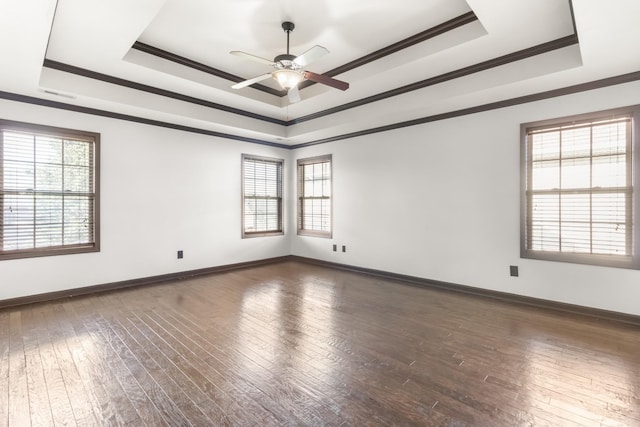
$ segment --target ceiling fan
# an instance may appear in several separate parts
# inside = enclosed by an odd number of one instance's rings
[[[233,89],[240,89],[271,77],[278,81],[282,88],[288,91],[288,97],[290,102],[296,102],[300,100],[300,96],[298,88],[298,84],[305,79],[333,87],[344,91],[349,88],[349,83],[335,79],[326,75],[319,74],[304,70],[305,66],[329,53],[327,49],[319,45],[315,45],[301,55],[297,56],[290,54],[289,47],[289,42],[290,34],[296,26],[292,22],[287,21],[282,23],[282,27],[287,36],[287,53],[276,56],[273,61],[268,59],[257,56],[240,51],[230,51],[231,54],[269,65],[273,67],[274,71],[238,83],[232,86]]]

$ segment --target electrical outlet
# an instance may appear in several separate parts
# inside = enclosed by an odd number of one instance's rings
[[[518,266],[511,265],[510,268],[510,276],[514,277],[518,277],[519,275]]]
[[[345,253],[346,251],[346,246],[344,245],[342,245],[342,252]]]
[[[337,250],[337,244],[333,244],[333,251],[336,252]]]
[[[177,257],[178,259],[182,259],[183,257],[183,250],[178,250],[177,253]]]

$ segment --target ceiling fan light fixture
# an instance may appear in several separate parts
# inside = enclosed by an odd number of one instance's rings
[[[279,69],[272,73],[273,78],[277,81],[283,89],[288,90],[300,83],[304,78],[303,74],[299,71],[294,70],[290,69]]]

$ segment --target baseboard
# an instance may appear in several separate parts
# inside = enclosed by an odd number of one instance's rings
[[[184,279],[191,277],[247,268],[286,261],[291,259],[291,255],[271,258],[212,267],[166,274],[110,283],[39,294],[3,300],[0,300],[0,309],[5,308],[66,298],[139,286],[151,285],[167,281]]]
[[[0,309],[11,307],[109,291],[139,286],[151,285],[167,281],[248,268],[289,261],[296,261],[315,265],[360,273],[400,281],[412,285],[462,293],[545,309],[583,316],[597,320],[618,322],[640,326],[640,316],[595,308],[559,302],[486,289],[389,272],[293,255],[283,256],[252,261],[173,273],[85,287],[9,299],[0,301]]]
[[[600,321],[609,321],[618,322],[640,326],[640,316],[601,309],[559,302],[486,289],[406,275],[349,265],[292,255],[289,259],[295,261],[338,269],[351,271],[404,282],[408,284],[432,288],[490,298],[512,303],[553,310],[588,317]]]

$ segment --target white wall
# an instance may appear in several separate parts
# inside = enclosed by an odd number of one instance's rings
[[[240,195],[241,153],[284,158],[288,163],[291,151],[100,117],[1,100],[0,105],[0,118],[98,132],[101,136],[101,251],[96,253],[0,261],[0,300],[81,287],[286,255],[290,253],[288,236],[241,239],[241,206]],[[175,252],[180,249],[184,251],[184,259],[178,260]]]
[[[565,116],[640,103],[640,82],[624,85],[291,151],[70,112],[0,100],[0,118],[100,132],[102,136],[101,187],[101,253],[0,261],[0,300],[291,254],[369,268],[563,302],[640,315],[640,271],[519,259],[519,178],[519,123]],[[286,159],[287,197],[286,236],[240,239],[240,153],[249,153]],[[330,153],[334,156],[334,239],[295,236],[295,159]],[[509,277],[509,265],[520,266],[520,278]],[[333,243],[347,246],[347,253],[330,251]],[[185,259],[176,260],[176,250],[185,250]]]
[[[640,315],[640,271],[519,259],[520,217],[520,123],[632,105],[640,103],[640,82],[628,84],[507,108],[296,150],[290,165],[297,159],[329,153],[333,154],[334,190],[334,239],[292,236],[292,254],[402,274],[574,304]],[[519,265],[520,278],[509,277],[509,265]],[[332,243],[347,246],[347,253],[331,252]],[[290,219],[295,215],[295,205],[290,205]]]

